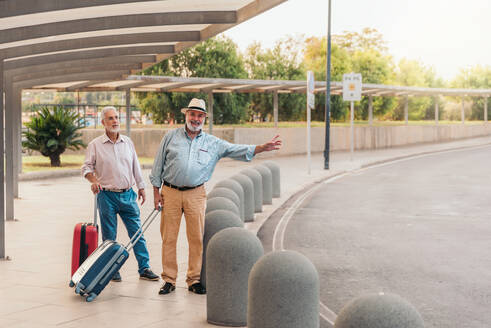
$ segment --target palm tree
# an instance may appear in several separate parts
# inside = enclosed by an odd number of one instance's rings
[[[56,106],[51,111],[49,107],[43,107],[38,111],[37,115],[32,118],[30,122],[25,124],[28,129],[23,134],[26,140],[22,142],[23,147],[40,152],[43,156],[50,157],[51,167],[57,167],[61,166],[60,160],[60,156],[66,149],[77,150],[81,147],[85,148],[86,146],[80,138],[82,134],[76,131],[83,128],[83,124],[81,124],[81,119],[76,112],[66,110],[61,106]]]

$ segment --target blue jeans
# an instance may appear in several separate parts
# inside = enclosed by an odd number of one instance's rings
[[[97,205],[99,212],[102,231],[102,240],[116,240],[117,230],[117,214],[119,214],[125,226],[130,238],[134,235],[141,225],[140,218],[140,211],[136,202],[137,194],[131,189],[122,193],[107,191],[100,191],[97,197]],[[134,247],[134,251],[138,264],[140,274],[147,268],[149,268],[149,255],[143,235]]]

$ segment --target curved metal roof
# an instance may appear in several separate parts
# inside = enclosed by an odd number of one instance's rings
[[[124,79],[107,82],[95,81],[84,81],[81,85],[77,82],[69,83],[58,83],[46,85],[38,85],[32,89],[45,89],[63,91],[72,91],[76,90],[87,91],[113,91],[129,89],[135,92],[151,91],[156,92],[199,92],[228,93],[232,92],[243,93],[270,93],[274,92],[283,93],[305,93],[307,88],[307,81],[297,80],[290,81],[284,80],[260,80],[213,78],[189,78],[166,76],[153,76],[131,75]],[[362,83],[362,91],[363,95],[382,96],[439,96],[456,96],[487,97],[491,96],[491,89],[466,89],[432,88],[397,86]],[[342,94],[343,82],[331,82],[331,94],[336,95]],[[326,81],[316,81],[314,93],[326,93]]]
[[[86,80],[95,80],[106,81],[120,79],[165,59],[182,50],[228,29],[287,0],[174,0],[152,1],[90,0],[45,0],[41,1],[17,0],[0,0],[0,61],[4,61],[5,83],[13,83],[15,88],[27,88],[40,84],[75,82]],[[77,77],[78,73],[83,74],[83,79]]]

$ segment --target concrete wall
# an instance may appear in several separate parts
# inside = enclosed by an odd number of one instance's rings
[[[443,142],[454,140],[491,135],[491,124],[475,125],[455,125],[423,126],[399,126],[355,127],[355,149],[361,150],[385,148],[422,143]],[[233,143],[244,144],[261,144],[273,138],[276,134],[280,134],[283,141],[283,148],[277,153],[281,155],[302,154],[306,152],[306,128],[214,128],[214,135]],[[138,155],[144,157],[153,157],[156,152],[162,138],[169,129],[137,129],[131,131],[131,137],[136,147]],[[350,127],[331,127],[331,151],[349,150],[350,144]],[[324,148],[325,131],[324,127],[316,127],[311,129],[311,146],[312,152],[322,152]],[[103,134],[103,130],[87,129],[83,131],[83,140],[87,143],[98,135]],[[267,157],[272,153],[260,155]]]
[[[490,135],[491,133],[491,125],[450,125],[428,126],[382,126],[372,127],[366,126],[354,128],[355,141],[354,146],[356,150],[378,149],[422,143],[443,142],[454,140]],[[277,129],[249,128],[237,128],[234,133],[234,139],[236,143],[263,143],[267,140],[272,138],[275,134],[280,134],[283,141],[283,147],[278,153],[282,155],[297,154],[301,154],[305,153],[306,145],[306,128],[281,128]],[[331,151],[341,151],[350,149],[350,127],[331,127],[330,142],[330,147]],[[316,127],[311,129],[311,152],[322,152],[324,149],[325,131],[325,127]]]
[[[163,137],[170,129],[135,129],[131,131],[131,138],[135,145],[139,157],[154,157]],[[82,132],[82,140],[87,144],[93,139],[101,135],[104,130],[100,129],[84,129]],[[232,128],[222,129],[218,128],[214,130],[214,135],[230,142],[234,142],[234,132]],[[67,151],[66,154],[84,154],[86,150],[81,150],[79,151]],[[125,130],[121,132],[125,135]]]

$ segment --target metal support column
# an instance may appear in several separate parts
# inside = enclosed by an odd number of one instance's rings
[[[22,165],[22,148],[21,144],[22,108],[22,90],[18,88],[14,88],[12,92],[13,101],[12,99],[13,121],[12,123],[13,127],[13,197],[18,199],[19,195],[18,180]]]
[[[15,90],[19,108],[17,118],[17,132],[18,156],[18,169],[17,173],[19,174],[22,173],[22,125],[23,127],[22,118],[23,113],[22,108],[22,91],[20,88],[19,90]],[[18,193],[17,192],[16,197],[18,197]]]
[[[350,101],[350,161],[353,161],[354,145],[354,101]]]
[[[435,96],[435,125],[438,125],[439,117],[439,106],[438,102],[439,98],[438,96]]]
[[[488,99],[487,95],[484,99],[484,122],[487,123],[488,121]]]
[[[404,113],[405,125],[408,125],[408,97],[406,94],[405,98],[404,109]]]
[[[129,138],[130,137],[131,129],[131,93],[130,89],[127,89],[125,92],[126,104],[126,134]]]
[[[325,125],[325,136],[324,159],[324,169],[329,169],[330,145],[330,95],[331,89],[330,85],[331,79],[331,0],[328,0],[328,29],[327,34],[326,65],[326,90]]]
[[[14,221],[14,193],[13,189],[14,179],[14,131],[13,126],[14,110],[13,87],[12,83],[5,83],[5,133],[5,170],[6,168],[5,177],[5,213],[7,221]],[[10,82],[9,80],[4,82]]]
[[[80,103],[80,95],[78,89],[76,94],[77,108],[76,106],[77,110],[77,114],[79,114],[80,107],[79,109]]]
[[[368,102],[368,110],[369,126],[372,126],[373,124],[373,96],[371,95],[369,95]]]
[[[4,89],[3,58],[0,58],[0,259],[4,259],[6,257],[5,250],[5,203],[4,198],[5,197],[4,182],[4,149]]]
[[[276,89],[273,93],[273,109],[274,125],[275,129],[278,128],[278,92]]]
[[[462,124],[465,124],[465,114],[464,105],[465,105],[464,101],[464,97],[462,97],[461,115],[461,118]]]
[[[213,94],[210,90],[210,92],[208,92],[208,120],[209,130],[209,134],[212,134],[213,130]]]

